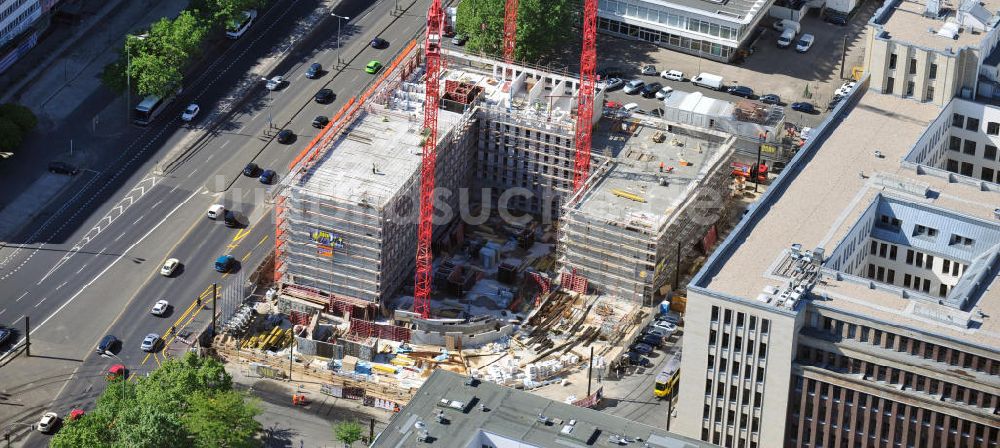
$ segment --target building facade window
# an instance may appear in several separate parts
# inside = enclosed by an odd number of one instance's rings
[[[977,143],[972,140],[964,140],[963,151],[964,154],[971,155],[975,156]]]
[[[885,93],[887,94],[891,94],[893,93],[894,85],[894,78],[892,77],[888,77],[887,79]]]
[[[957,127],[964,127],[964,123],[965,119],[964,115],[954,113],[952,119],[952,126]]]
[[[996,161],[997,147],[990,145],[984,145],[984,152],[983,157],[990,161]]]
[[[934,99],[934,87],[932,86],[927,86],[924,100],[927,101],[933,101]]]
[[[966,130],[973,131],[978,131],[979,129],[980,121],[978,118],[968,117],[966,121],[966,127],[965,125]]]
[[[987,122],[987,128],[986,133],[989,135],[1000,135],[1000,123],[996,122]]]
[[[937,64],[931,63],[929,69],[929,79],[933,80],[936,79],[937,71]]]
[[[917,59],[911,57],[909,65],[909,71],[908,69],[909,74],[916,74],[917,64]]]
[[[893,71],[896,67],[897,61],[897,55],[893,53],[894,54],[890,54],[889,65],[889,69]]]

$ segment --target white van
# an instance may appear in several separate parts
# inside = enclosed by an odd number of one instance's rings
[[[721,91],[723,88],[723,77],[721,76],[708,73],[700,73],[699,75],[691,80],[691,83],[698,86]]]
[[[792,43],[797,33],[793,28],[786,28],[782,33],[777,40],[777,46],[780,48],[788,48]]]
[[[665,79],[675,81],[684,81],[684,75],[682,71],[676,70],[665,70],[659,75]]]
[[[773,27],[776,31],[782,32],[788,29],[793,29],[797,34],[800,30],[800,23],[790,19],[782,19],[774,22]]]
[[[225,207],[221,204],[214,204],[208,209],[207,214],[207,218],[215,220],[220,217],[225,213]]]
[[[237,39],[243,35],[249,28],[257,16],[257,10],[247,10],[242,12],[242,16],[241,19],[235,19],[226,24],[226,36],[231,39]]]

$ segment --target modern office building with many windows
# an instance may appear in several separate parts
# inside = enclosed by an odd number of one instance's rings
[[[1000,133],[1000,117],[988,107],[957,99],[945,107],[866,90],[868,78],[842,107],[850,108],[847,117],[825,123],[689,283],[681,379],[676,426],[677,433],[726,447],[970,447],[995,448],[1000,446],[1000,233],[1000,187],[996,178],[996,152],[991,133]]]
[[[599,0],[598,27],[602,32],[650,42],[680,51],[719,61],[730,61],[751,42],[758,24],[767,12],[774,0]]]

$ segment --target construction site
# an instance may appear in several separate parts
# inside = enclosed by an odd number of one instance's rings
[[[432,370],[442,368],[515,387],[534,389],[557,383],[595,363],[603,369],[625,362],[627,347],[662,301],[674,299],[674,309],[683,309],[680,281],[711,249],[737,201],[730,169],[736,137],[713,128],[604,111],[603,93],[570,74],[442,49],[434,56],[414,40],[389,64],[365,92],[348,102],[293,162],[274,199],[276,220],[275,253],[258,278],[258,298],[222,316],[225,331],[216,336],[216,353],[263,377],[309,376],[325,384],[323,393],[362,400],[369,405],[391,410],[405,404]],[[582,165],[580,139],[588,140]],[[570,401],[594,399],[574,395]],[[435,112],[429,128],[428,109]],[[433,173],[429,191],[426,173]]]

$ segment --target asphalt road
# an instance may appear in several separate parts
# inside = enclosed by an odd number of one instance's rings
[[[654,397],[653,389],[656,376],[664,368],[666,363],[676,351],[681,349],[681,334],[674,333],[663,348],[656,348],[654,352],[647,356],[653,363],[652,367],[645,368],[632,366],[626,368],[626,373],[620,378],[616,378],[613,374],[602,382],[604,389],[604,398],[596,409],[624,418],[659,428],[665,428],[667,424],[668,404],[667,400]],[[676,409],[671,410],[676,416]],[[673,399],[676,401],[676,393]]]
[[[374,78],[362,69],[371,58],[387,62],[421,29],[428,0],[421,0],[398,18],[392,15],[393,0],[376,2],[344,1],[333,11],[353,18],[343,24],[343,57],[349,61],[347,67],[336,71],[336,33],[317,32],[267,76],[282,74],[289,81],[282,89],[267,94],[261,82],[260,94],[222,127],[210,131],[183,163],[162,177],[150,174],[157,160],[169,149],[198,137],[200,120],[183,127],[176,118],[187,101],[198,100],[204,114],[227,94],[217,87],[231,85],[300,19],[316,9],[316,2],[297,1],[263,12],[249,32],[221,54],[213,69],[187,87],[186,94],[147,129],[124,128],[115,143],[123,148],[119,158],[106,162],[107,171],[82,173],[73,189],[33,227],[31,240],[50,243],[28,245],[0,261],[0,282],[11,299],[0,304],[0,319],[20,327],[26,315],[32,320],[32,357],[20,356],[5,367],[0,385],[18,407],[0,407],[0,424],[34,422],[45,408],[65,414],[74,407],[88,408],[102,389],[104,370],[116,361],[93,355],[93,348],[103,334],[114,334],[125,342],[118,356],[136,375],[156,366],[164,353],[177,353],[184,343],[169,336],[163,351],[149,356],[138,349],[145,333],[167,334],[172,325],[179,334],[209,320],[208,299],[197,305],[196,297],[207,297],[212,282],[224,287],[240,277],[240,273],[225,275],[211,269],[217,255],[229,252],[249,268],[256,265],[273,246],[273,226],[265,199],[270,196],[269,187],[238,173],[249,160],[284,175],[290,161],[318,131],[310,126],[315,115],[330,115]],[[205,218],[204,211],[213,203],[221,203],[246,215],[249,227],[235,230]],[[176,256],[184,264],[181,272],[169,279],[157,274],[163,259]],[[299,135],[292,145],[278,145],[269,129],[268,121]],[[162,297],[173,303],[168,317],[158,318],[148,314],[151,304]],[[338,97],[332,104],[318,105],[311,98],[322,87],[332,88]],[[315,60],[327,70],[319,80],[304,79],[305,69]],[[391,42],[388,49],[376,50],[366,45],[376,34]],[[32,435],[26,446],[43,445],[44,437]],[[324,30],[336,28],[334,18],[320,22]]]

